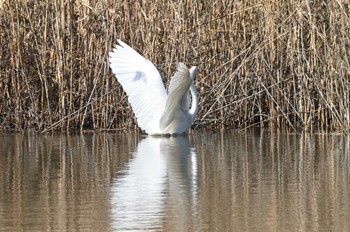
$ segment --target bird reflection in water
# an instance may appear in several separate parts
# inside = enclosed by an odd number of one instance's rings
[[[154,137],[150,136],[142,140],[139,144],[132,158],[118,174],[111,186],[112,222],[113,228],[117,230],[130,230],[164,229],[167,225],[167,221],[172,220],[177,220],[179,228],[176,229],[181,231],[181,227],[192,223],[190,214],[194,213],[197,203],[197,155],[195,149],[191,146],[187,136],[167,137]],[[191,207],[190,211],[187,207]]]

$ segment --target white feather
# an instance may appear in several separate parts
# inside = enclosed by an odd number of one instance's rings
[[[138,125],[149,134],[171,134],[182,133],[188,130],[191,125],[197,111],[197,96],[192,89],[195,89],[189,69],[184,64],[180,63],[177,71],[170,82],[169,91],[169,98],[166,92],[160,75],[155,66],[126,44],[119,40],[117,45],[109,55],[110,66],[118,81],[122,86],[128,96],[128,100],[136,117]],[[188,95],[190,87],[192,96],[196,99],[191,110],[195,113],[190,113],[188,106]]]
[[[178,70],[172,78],[170,82],[169,89],[169,95],[167,100],[165,109],[162,115],[160,122],[160,129],[165,130],[170,125],[176,121],[181,128],[186,127],[186,125],[182,125],[188,121],[186,114],[188,110],[188,105],[189,107],[188,101],[189,89],[192,82],[188,68],[182,63],[179,63]]]

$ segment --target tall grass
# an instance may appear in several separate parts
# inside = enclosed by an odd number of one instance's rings
[[[39,131],[82,129],[114,129],[137,128],[124,93],[110,71],[108,63],[108,53],[119,37],[157,65],[167,85],[180,60],[188,65],[198,65],[200,70],[196,83],[200,96],[200,109],[194,125],[212,127],[225,125],[243,129],[255,126],[278,127],[287,130],[325,130],[350,131],[350,5],[347,0],[319,1],[302,0],[270,1],[259,0],[221,1],[216,0],[200,1],[191,0],[174,1],[78,0],[74,1],[54,0],[35,1],[31,0],[13,0],[0,2],[0,127],[1,131],[32,129]]]

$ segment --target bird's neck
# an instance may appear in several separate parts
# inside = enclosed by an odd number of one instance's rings
[[[191,116],[192,118],[192,122],[196,116],[196,115],[198,111],[198,96],[197,91],[193,83],[192,83],[190,87],[190,92],[192,97],[192,101],[191,106],[189,113]]]

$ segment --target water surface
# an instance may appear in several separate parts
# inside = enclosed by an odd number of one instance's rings
[[[262,132],[244,132],[230,131],[212,132],[198,131],[188,136],[170,137],[145,137],[134,134],[98,134],[66,135],[0,134],[0,231],[202,231],[350,231],[350,136],[319,134],[289,134]]]

